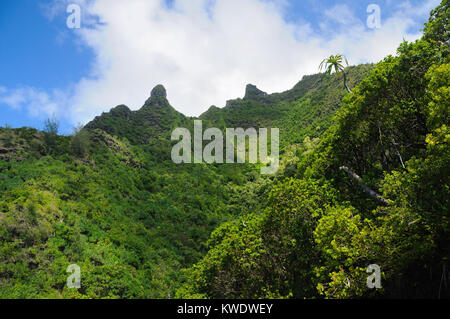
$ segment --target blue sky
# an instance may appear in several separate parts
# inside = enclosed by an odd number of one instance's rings
[[[341,52],[347,55],[351,64],[379,61],[385,55],[393,53],[402,39],[416,40],[429,12],[440,1],[348,0],[339,1],[293,0],[168,0],[164,3],[157,0],[0,0],[0,125],[42,127],[45,119],[53,115],[61,122],[61,133],[69,134],[76,123],[83,123],[119,104],[127,104],[133,109],[139,109],[155,84],[163,83],[168,90],[169,99],[175,108],[188,115],[199,115],[211,105],[223,106],[226,100],[243,95],[245,84],[253,83],[268,93],[290,89],[303,75],[317,72],[318,61],[330,54]],[[65,22],[69,15],[65,10],[70,3],[79,4],[82,11],[81,29],[69,29]],[[381,10],[381,29],[370,29],[366,23],[368,14],[366,10],[369,4],[377,4]]]
[[[50,91],[56,88],[61,88],[77,82],[85,74],[89,72],[89,67],[93,57],[92,49],[78,45],[73,41],[61,41],[61,32],[65,32],[65,23],[66,17],[61,15],[51,22],[45,15],[45,11],[41,4],[51,3],[47,1],[24,0],[0,0],[0,86],[10,88],[33,87],[45,91]],[[32,114],[24,108],[16,109],[0,101],[0,125],[8,124],[13,127],[29,126],[38,128],[42,128],[44,118],[48,117],[48,114]],[[63,131],[67,132],[73,127],[69,120],[63,117],[59,117]]]

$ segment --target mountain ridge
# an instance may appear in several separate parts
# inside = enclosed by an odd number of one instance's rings
[[[322,118],[322,114],[326,114],[325,122],[329,121],[338,107],[339,102],[346,93],[341,87],[340,79],[335,75],[314,74],[305,76],[290,89],[280,93],[267,94],[252,84],[246,85],[244,97],[228,100],[223,108],[212,106],[198,117],[189,117],[176,110],[168,101],[167,92],[164,86],[160,84],[155,86],[151,91],[150,96],[139,110],[132,111],[125,105],[119,105],[96,117],[84,127],[89,130],[101,129],[110,134],[124,137],[134,144],[144,144],[163,136],[167,137],[174,128],[179,127],[191,128],[193,119],[204,120],[207,127],[218,127],[222,129],[229,127],[257,128],[264,127],[277,127],[288,130],[283,124],[299,114],[303,113],[305,118],[298,120],[300,124],[291,123],[292,128],[299,127],[304,128],[302,123],[306,118],[306,114],[316,113],[309,121],[316,122]],[[373,66],[366,64],[347,68],[348,76],[350,85],[355,86],[366,76]],[[301,142],[304,134],[291,134],[295,129],[290,129],[289,138],[286,134],[282,134],[282,140]],[[310,128],[307,133],[313,133],[316,128]],[[331,93],[322,97],[324,90]],[[311,98],[314,102],[304,102]],[[303,106],[295,106],[302,103]]]

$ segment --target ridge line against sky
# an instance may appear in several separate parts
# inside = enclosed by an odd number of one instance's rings
[[[154,86],[161,83],[166,87],[170,103],[184,115],[198,116],[212,105],[223,107],[228,99],[243,96],[246,84],[251,83],[268,93],[285,91],[293,87],[304,75],[317,73],[320,61],[331,54],[344,53],[352,65],[369,62],[377,62],[389,54],[394,54],[402,40],[414,41],[420,37],[423,23],[427,21],[430,10],[440,4],[439,0],[377,1],[346,0],[342,1],[284,0],[94,0],[2,0],[0,7],[0,99],[0,114],[2,121],[15,127],[30,126],[41,128],[44,119],[54,114],[61,122],[63,133],[67,134],[79,122],[84,123],[117,105],[125,104],[134,110],[141,108]],[[78,4],[81,9],[81,29],[69,29],[66,24],[68,4]],[[367,8],[372,3],[381,8],[381,28],[371,30],[366,23],[368,15]]]

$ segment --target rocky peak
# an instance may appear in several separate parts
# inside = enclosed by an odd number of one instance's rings
[[[150,98],[146,101],[145,106],[154,106],[156,105],[161,106],[168,105],[167,94],[166,90],[163,85],[156,85],[151,92],[151,94]]]
[[[244,99],[248,99],[257,100],[263,97],[267,96],[267,93],[260,90],[254,85],[250,84],[249,83],[246,87],[246,90]]]

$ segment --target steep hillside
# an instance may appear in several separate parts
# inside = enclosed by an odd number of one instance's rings
[[[225,221],[235,219],[247,212],[260,210],[272,182],[270,178],[263,178],[253,165],[175,165],[170,158],[171,147],[170,134],[175,127],[192,128],[193,120],[176,111],[169,103],[164,87],[156,86],[140,110],[132,111],[126,106],[120,105],[97,117],[82,130],[69,137],[57,136],[54,131],[41,132],[26,128],[20,129],[2,128],[0,132],[0,239],[0,296],[16,298],[57,297],[82,297],[161,298],[173,296],[185,276],[181,269],[189,267],[205,255],[207,240],[211,232]],[[282,125],[287,117],[301,107],[313,120],[328,123],[345,92],[336,76],[315,75],[305,78],[291,90],[280,94],[267,95],[248,85],[245,98],[232,101],[223,109],[212,109],[201,117],[207,126],[230,127],[251,125],[256,127]],[[65,287],[66,269],[69,264],[78,264],[82,269],[83,287],[77,293]],[[304,120],[289,123],[301,141],[303,131],[319,137],[320,131],[312,127],[305,131]],[[368,67],[362,66],[349,69],[353,83],[364,77]]]
[[[213,298],[416,298],[450,298],[450,288],[447,284],[450,255],[450,189],[449,185],[450,167],[449,127],[450,85],[450,1],[444,0],[431,14],[430,20],[425,26],[423,38],[413,43],[402,42],[398,50],[398,56],[389,56],[375,66],[364,80],[345,97],[330,126],[318,141],[307,139],[298,153],[300,161],[289,178],[277,180],[270,191],[264,209],[257,212],[250,211],[239,219],[221,225],[210,237],[208,254],[188,272],[190,276],[176,295],[180,297]],[[376,269],[380,271],[378,284],[376,278]]]
[[[135,112],[122,104],[99,116],[71,136],[58,136],[56,123],[48,121],[43,132],[29,128],[0,128],[0,298],[266,298],[309,298],[450,297],[450,291],[441,278],[447,278],[450,258],[449,175],[448,119],[450,66],[449,53],[449,1],[445,0],[432,13],[421,40],[400,45],[397,56],[390,56],[377,64],[346,68],[348,83],[354,93],[348,93],[340,76],[320,74],[306,76],[289,91],[269,95],[249,84],[242,99],[230,100],[224,108],[212,107],[200,117],[208,127],[279,127],[281,135],[281,169],[276,176],[261,176],[256,164],[174,164],[171,158],[171,131],[177,127],[193,128],[193,118],[186,117],[169,104],[164,86],[155,87],[141,109]],[[367,290],[367,265],[379,264],[383,278],[383,289]],[[81,268],[81,289],[66,287],[67,267],[75,263]]]

